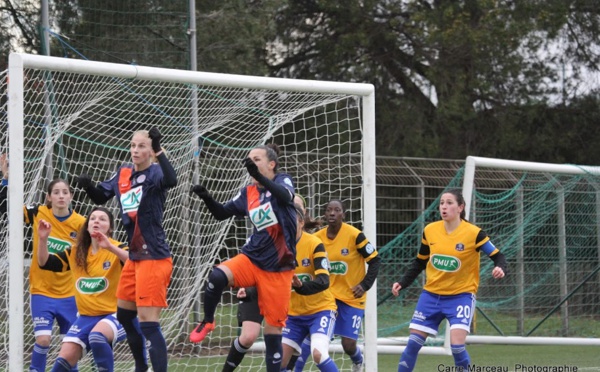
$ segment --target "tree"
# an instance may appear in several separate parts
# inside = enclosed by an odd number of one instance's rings
[[[369,82],[376,86],[378,150],[381,155],[393,155],[462,158],[467,155],[488,156],[495,152],[506,154],[505,148],[497,152],[498,137],[490,137],[491,132],[503,137],[502,128],[517,127],[513,121],[522,108],[531,105],[548,105],[552,97],[561,94],[561,70],[554,66],[551,53],[559,41],[569,41],[561,57],[577,66],[595,67],[598,56],[593,52],[598,45],[598,12],[589,1],[503,1],[481,0],[392,1],[372,0],[341,2],[330,0],[299,0],[289,2],[277,15],[277,39],[269,57],[272,74],[286,77]],[[577,86],[565,86],[566,95],[577,90]]]

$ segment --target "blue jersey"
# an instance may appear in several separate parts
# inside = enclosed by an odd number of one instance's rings
[[[273,197],[269,191],[261,187],[250,185],[244,188],[231,200],[223,206],[230,213],[239,217],[248,216],[254,226],[253,233],[242,248],[242,253],[248,256],[251,261],[262,270],[273,272],[294,270],[296,263],[295,259],[296,253],[295,247],[296,241],[296,213],[292,198],[295,192],[291,177],[286,174],[280,173],[275,175],[273,182],[286,188],[290,193],[290,202],[282,202]]]
[[[162,224],[164,207],[168,190],[162,185],[163,171],[158,164],[153,163],[149,168],[141,171],[135,171],[132,164],[127,164],[120,167],[112,178],[99,184],[98,188],[102,190],[107,198],[117,197],[121,208],[122,222],[128,235],[129,253],[129,259],[136,260],[161,259],[171,257],[170,249],[166,239],[166,235]]]

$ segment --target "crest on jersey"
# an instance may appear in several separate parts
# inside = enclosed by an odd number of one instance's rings
[[[341,253],[343,256],[347,256],[349,253],[349,252],[348,248],[343,248],[341,249]]]
[[[104,261],[103,264],[103,270],[109,270],[111,266],[111,262],[109,261]]]
[[[69,234],[70,238],[75,239],[76,239],[77,235],[77,232],[72,232]]]
[[[457,243],[455,247],[456,251],[460,251],[460,252],[464,251],[465,247],[463,243]]]
[[[302,258],[301,265],[304,267],[309,267],[310,265],[310,259],[306,258],[304,258],[303,260]]]

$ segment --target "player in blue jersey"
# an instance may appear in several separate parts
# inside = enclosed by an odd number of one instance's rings
[[[399,361],[398,372],[408,372],[414,369],[418,353],[428,336],[437,334],[439,324],[445,319],[449,320],[451,348],[457,371],[469,371],[470,357],[465,348],[465,343],[475,309],[475,297],[479,285],[480,263],[480,253],[483,252],[494,261],[492,276],[496,279],[504,278],[506,270],[506,261],[504,255],[494,246],[485,232],[478,227],[465,220],[465,201],[460,190],[449,190],[441,195],[439,209],[442,220],[428,224],[424,229],[421,245],[417,257],[401,280],[392,285],[392,294],[397,297],[401,290],[408,287],[422,271],[426,269],[426,282],[417,304],[410,325],[409,341]]]
[[[291,176],[278,172],[278,149],[275,145],[263,146],[252,149],[243,163],[253,180],[252,184],[242,188],[233,199],[224,204],[215,201],[203,185],[193,186],[192,191],[202,199],[213,216],[220,221],[235,216],[248,216],[254,226],[253,233],[242,248],[240,254],[224,262],[214,269],[209,276],[204,299],[204,319],[191,333],[190,340],[196,343],[200,342],[215,328],[214,315],[224,289],[228,287],[256,287],[260,310],[265,319],[264,331],[267,371],[280,372],[282,349],[282,328],[285,324],[289,305],[291,280],[296,263],[295,257],[296,229],[296,213],[293,201],[294,187]]]
[[[166,372],[168,365],[166,342],[162,333],[159,322],[161,310],[167,307],[166,295],[172,272],[172,260],[170,248],[166,241],[166,234],[162,224],[167,191],[177,185],[177,177],[174,169],[160,145],[162,136],[158,128],[153,127],[150,131],[141,130],[134,133],[131,140],[130,151],[133,164],[123,164],[111,178],[95,186],[88,175],[84,174],[79,177],[79,184],[95,204],[103,204],[114,197],[119,201],[122,221],[127,233],[129,249],[129,257],[124,266],[117,293],[117,316],[127,333],[127,340],[135,360],[136,372],[148,370],[145,352],[146,345],[154,372]],[[135,317],[139,317],[139,327],[136,327]]]

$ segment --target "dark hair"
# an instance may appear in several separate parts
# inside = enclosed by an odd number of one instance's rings
[[[346,211],[344,204],[340,199],[331,199],[325,206],[326,209],[331,203],[335,202],[339,203],[342,208],[342,212],[345,213]]]
[[[443,192],[442,195],[446,193],[449,193],[455,196],[456,201],[459,206],[461,205],[465,206],[465,201],[461,190],[459,189],[450,189]],[[463,209],[460,214],[460,218],[463,220],[466,220],[466,212],[464,208]]]
[[[101,211],[105,213],[109,218],[110,223],[110,227],[108,232],[108,236],[112,238],[112,233],[114,229],[114,218],[110,210],[104,207],[98,206],[93,208],[89,214],[78,235],[76,243],[76,262],[77,266],[81,267],[87,274],[87,258],[89,250],[92,240],[91,236],[88,230],[90,217],[94,211]]]
[[[60,183],[64,183],[67,187],[69,190],[69,192],[72,196],[72,191],[70,186],[68,182],[65,180],[61,178],[56,178],[49,183],[46,190],[47,192],[47,196],[51,195],[53,190],[56,185]],[[52,208],[52,203],[48,199],[48,197],[46,197],[46,205],[48,208]]]
[[[265,150],[267,157],[268,161],[273,161],[275,162],[274,173],[277,173],[279,163],[278,159],[279,153],[280,155],[280,150],[277,144],[273,143],[268,143],[270,144],[256,146],[255,148],[257,149],[261,149]]]
[[[305,222],[306,220],[306,216],[304,212],[304,209],[299,205],[295,203],[294,204],[294,205],[296,212],[297,217],[300,221]]]

